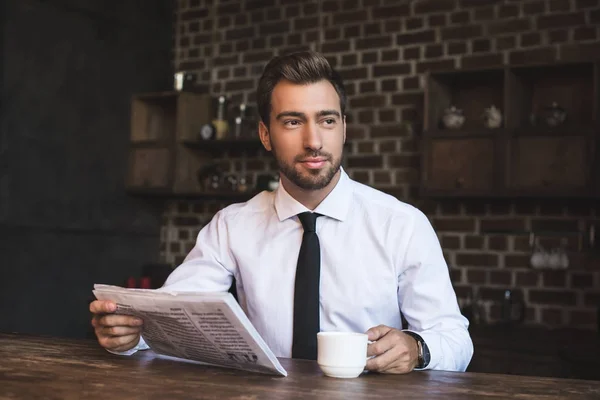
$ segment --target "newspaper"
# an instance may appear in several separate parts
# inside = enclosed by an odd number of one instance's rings
[[[287,373],[251,323],[231,293],[170,292],[161,290],[141,289],[127,289],[116,286],[95,284],[93,292],[98,300],[111,300],[117,303],[116,313],[137,316],[144,321],[142,336],[147,345],[158,355],[179,359],[190,360],[204,364],[268,374],[287,376]]]

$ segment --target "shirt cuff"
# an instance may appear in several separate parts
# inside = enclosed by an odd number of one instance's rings
[[[425,331],[419,332],[407,329],[402,331],[408,331],[416,334],[420,336],[426,344],[429,350],[430,355],[430,359],[428,365],[423,368],[415,368],[415,370],[427,370],[436,368],[434,366],[440,365],[443,359],[442,347],[440,342],[440,338],[439,334],[433,332],[429,332]]]
[[[144,340],[142,336],[140,336],[140,339],[137,345],[131,349],[123,352],[111,351],[113,350],[105,349],[109,352],[113,354],[125,356],[129,356],[135,353],[140,350],[145,350],[149,349],[149,347]]]

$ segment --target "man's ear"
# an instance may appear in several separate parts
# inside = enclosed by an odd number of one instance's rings
[[[272,150],[269,132],[268,129],[261,119],[258,127],[259,133],[259,137],[264,147],[267,151],[271,151]]]
[[[343,118],[343,142],[345,145],[346,141],[346,115],[344,115]]]

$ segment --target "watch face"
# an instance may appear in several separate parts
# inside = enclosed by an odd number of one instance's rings
[[[213,138],[215,132],[215,128],[210,124],[206,124],[201,127],[200,131],[200,135],[202,139],[207,140]]]

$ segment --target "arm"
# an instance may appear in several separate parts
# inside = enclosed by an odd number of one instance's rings
[[[398,289],[398,299],[401,310],[409,325],[408,330],[416,333],[423,338],[430,352],[430,362],[424,369],[465,371],[473,355],[473,345],[468,330],[468,320],[461,314],[440,244],[431,224],[423,213],[417,209],[403,259],[399,264]]]

